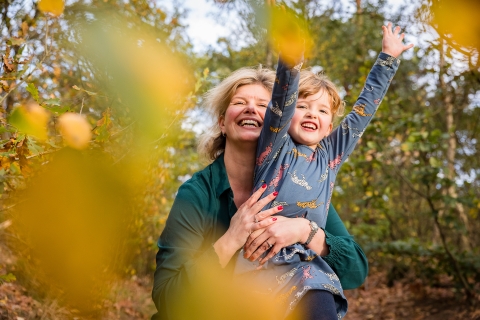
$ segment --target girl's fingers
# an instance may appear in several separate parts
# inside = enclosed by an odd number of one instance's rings
[[[251,207],[252,213],[253,211],[255,215],[256,214],[269,203],[274,199],[275,199],[279,192],[275,191],[253,204]],[[257,220],[260,220],[258,217]]]
[[[256,214],[256,219],[259,221],[261,221],[269,217],[270,216],[275,214],[283,210],[283,206],[277,206],[266,210],[262,211]]]
[[[396,26],[394,29],[394,35],[397,36],[399,35],[397,34],[399,34],[401,29],[400,26]]]

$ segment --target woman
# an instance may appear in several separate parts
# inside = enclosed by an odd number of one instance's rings
[[[282,209],[278,206],[264,211],[259,211],[276,197],[275,192],[258,201],[265,188],[261,188],[251,195],[256,148],[266,108],[269,102],[275,76],[273,71],[266,69],[243,69],[236,71],[206,95],[205,103],[214,113],[218,121],[200,146],[200,150],[215,161],[181,186],[163,232],[158,242],[157,266],[152,297],[159,312],[151,319],[185,319],[181,305],[190,306],[200,297],[208,296],[208,292],[191,288],[209,287],[217,276],[231,275],[236,254],[244,245],[251,234],[268,233],[268,239],[285,246],[304,241],[311,231],[308,219],[299,218],[271,217]],[[337,274],[344,289],[356,288],[362,284],[367,274],[367,260],[362,250],[348,233],[335,210],[331,206],[325,229],[316,233],[310,243],[310,248],[322,256]],[[232,318],[216,313],[221,304],[214,304],[213,308],[206,308],[209,314],[201,314],[205,309],[198,305],[196,318]],[[258,252],[254,257],[258,259],[267,246],[254,240],[249,242],[246,252]],[[203,273],[206,267],[215,276],[211,277]],[[199,293],[193,299],[189,292]],[[303,298],[297,308],[303,308]],[[220,129],[221,124],[224,134]]]

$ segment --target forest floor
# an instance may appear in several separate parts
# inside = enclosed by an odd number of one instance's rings
[[[362,320],[367,319],[390,320],[409,319],[418,320],[457,319],[480,320],[480,300],[476,304],[476,308],[469,305],[465,299],[459,299],[454,290],[448,286],[448,278],[443,288],[433,288],[419,281],[413,281],[402,280],[396,281],[389,288],[386,283],[386,273],[373,268],[365,284],[359,289],[346,291],[349,304],[349,309],[345,320]],[[0,320],[53,319],[87,319],[81,316],[74,310],[63,307],[54,301],[38,300],[24,287],[15,281],[10,283],[0,284]],[[109,298],[105,300],[102,308],[102,316],[90,317],[94,318],[127,320],[128,319],[148,319],[156,311],[151,299],[152,277],[135,277],[117,282],[110,292]],[[2,259],[2,250],[0,250],[0,274],[5,273],[5,264],[9,263],[8,259]]]

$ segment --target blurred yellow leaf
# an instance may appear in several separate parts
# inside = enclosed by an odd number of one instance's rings
[[[59,128],[60,132],[63,137],[66,144],[73,148],[78,149],[83,149],[87,147],[92,137],[91,127],[87,121],[82,115],[74,113],[65,113],[59,117]]]
[[[110,77],[107,85],[112,87],[120,96],[121,100],[125,105],[134,106],[131,110],[135,120],[142,129],[141,134],[150,142],[161,137],[174,119],[176,114],[180,114],[185,107],[180,103],[194,84],[192,80],[193,72],[187,69],[188,64],[168,48],[153,30],[146,28],[132,29],[128,27],[132,21],[125,21],[120,17],[114,20],[110,15],[104,16],[98,15],[98,22],[86,24],[83,36],[84,43],[81,47],[82,53],[90,58],[95,65],[107,69]],[[109,23],[103,23],[104,19]],[[73,86],[77,90],[81,89]]]
[[[59,16],[63,13],[64,9],[64,1],[62,0],[40,0],[38,4],[38,9],[43,12],[45,13],[49,13],[55,16]]]
[[[269,39],[273,47],[280,52],[284,61],[292,65],[296,63],[303,52],[306,57],[311,47],[312,39],[309,33],[306,22],[291,11],[282,7],[273,6],[270,10],[269,31],[268,29]]]
[[[59,289],[64,296],[65,300],[82,312],[92,312],[102,300],[102,295],[108,292],[109,281],[118,271],[123,269],[126,249],[123,245],[129,235],[128,226],[131,215],[131,199],[128,181],[123,171],[112,167],[100,154],[86,155],[72,149],[63,149],[46,165],[42,172],[33,178],[25,191],[28,201],[23,201],[19,206],[12,225],[21,236],[22,240],[30,244],[32,249],[31,254],[35,261],[35,279]]]
[[[432,5],[432,11],[434,15],[433,24],[437,26],[439,32],[443,34],[450,35],[454,41],[463,46],[471,46],[480,49],[480,19],[478,19],[480,8],[480,2],[477,0],[443,0],[436,2],[434,1]],[[455,22],[451,20],[455,16]]]
[[[21,132],[34,136],[38,139],[43,140],[47,139],[47,123],[50,116],[48,112],[37,104],[32,103],[27,106],[20,106],[14,109],[11,114],[8,120],[9,124],[10,124],[16,128]]]

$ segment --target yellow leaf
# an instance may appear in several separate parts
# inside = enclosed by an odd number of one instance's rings
[[[64,9],[64,1],[62,0],[40,0],[38,4],[38,9],[43,12],[45,13],[49,13],[55,16],[59,16],[63,13]]]
[[[269,39],[275,49],[281,53],[284,61],[292,65],[298,62],[299,57],[301,57],[303,52],[307,57],[312,41],[306,26],[306,23],[293,12],[282,8],[274,7],[270,11]]]
[[[79,114],[73,113],[65,113],[59,117],[59,128],[60,132],[63,137],[66,144],[73,148],[78,149],[83,149],[87,147],[91,139],[92,135],[91,128],[89,124],[85,118]]]
[[[41,140],[45,140],[47,137],[47,123],[50,115],[45,109],[41,107],[37,104],[31,104],[27,106],[21,106],[14,109],[11,114],[8,121],[11,125],[18,129],[19,131],[36,137]]]

